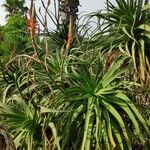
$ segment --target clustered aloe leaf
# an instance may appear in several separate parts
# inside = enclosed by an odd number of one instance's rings
[[[148,18],[149,12],[146,12],[149,8],[147,0],[140,0],[116,0],[117,6],[108,1],[107,13],[98,13],[93,15],[104,21],[97,31],[92,33],[91,37],[84,38],[76,43],[74,48],[67,49],[62,46],[65,41],[61,38],[67,34],[64,31],[51,33],[53,43],[52,47],[57,47],[45,54],[37,52],[44,48],[40,46],[40,40],[35,41],[39,44],[35,55],[18,55],[10,60],[7,64],[1,66],[0,79],[0,89],[1,93],[0,110],[0,117],[1,121],[8,129],[14,140],[15,145],[17,149],[25,149],[30,150],[42,149],[75,150],[109,150],[113,149],[130,150],[135,149],[137,145],[143,149],[148,148],[150,132],[148,120],[143,117],[136,104],[132,93],[135,88],[140,89],[141,85],[134,80],[129,78],[130,75],[134,76],[139,72],[138,78],[145,83],[149,70],[149,57],[148,53],[149,39],[149,22]]]

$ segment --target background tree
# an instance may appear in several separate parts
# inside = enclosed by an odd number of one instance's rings
[[[0,43],[0,55],[2,56],[6,56],[17,54],[24,53],[28,43],[28,36],[26,30],[26,21],[22,14],[15,14],[11,16],[10,16],[6,24],[2,27],[1,28],[1,38],[2,36]]]
[[[14,13],[18,13],[19,12],[24,13],[25,9],[24,4],[25,4],[25,0],[6,0],[4,4],[2,6],[4,7],[8,14],[6,17],[8,17],[14,14]]]

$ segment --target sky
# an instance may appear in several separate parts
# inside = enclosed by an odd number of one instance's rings
[[[89,13],[91,12],[95,12],[99,10],[104,9],[106,5],[105,4],[106,0],[80,0],[80,4],[81,6],[79,8],[79,12]],[[5,19],[6,13],[3,7],[2,8],[2,4],[6,3],[5,2],[5,0],[0,0],[0,25],[4,25],[5,23]],[[36,5],[36,9],[37,7],[38,9],[41,4],[40,0],[35,0]],[[30,0],[26,0],[26,5],[29,6],[30,2]],[[116,0],[111,0],[109,1],[113,2]],[[48,0],[44,0],[42,1],[46,1]],[[53,0],[51,0],[52,2],[53,4]],[[51,7],[50,9],[52,9]]]

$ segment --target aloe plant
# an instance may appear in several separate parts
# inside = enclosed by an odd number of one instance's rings
[[[83,150],[98,149],[109,149],[113,148],[126,149],[132,149],[132,141],[139,142],[144,146],[146,142],[143,132],[145,130],[148,136],[150,133],[147,122],[142,116],[131,99],[128,98],[125,91],[130,82],[121,81],[129,67],[124,67],[124,62],[127,58],[122,56],[117,60],[111,64],[110,68],[107,70],[103,64],[103,58],[98,50],[87,49],[86,51],[83,51],[79,48],[68,50],[63,49],[60,51],[53,51],[50,56],[46,57],[44,62],[34,58],[35,62],[29,65],[26,65],[28,59],[17,59],[24,56],[17,57],[8,63],[3,74],[4,80],[6,83],[4,88],[3,86],[3,99],[0,104],[0,115],[3,122],[8,125],[8,128],[14,136],[14,140],[17,148],[22,148],[31,149],[51,147],[59,149],[79,149]]]
[[[105,14],[97,14],[97,16],[105,19],[101,32],[95,34],[90,38],[85,38],[84,43],[80,43],[80,47],[70,48],[64,48],[58,49],[63,42],[60,41],[60,45],[50,51],[49,50],[46,42],[46,54],[37,53],[45,46],[40,47],[35,41],[36,55],[32,56],[24,55],[20,55],[13,58],[7,63],[0,73],[1,77],[1,91],[2,99],[0,102],[0,119],[6,126],[12,135],[17,149],[53,149],[72,150],[113,149],[132,149],[135,143],[140,143],[143,149],[147,147],[147,140],[150,136],[149,123],[141,114],[131,98],[128,97],[128,88],[139,85],[130,81],[126,81],[126,75],[132,66],[128,61],[131,57],[137,70],[135,71],[142,71],[139,69],[140,63],[138,60],[141,50],[135,58],[132,51],[135,47],[135,50],[142,48],[144,49],[143,40],[148,37],[140,23],[138,17],[134,20],[133,16],[137,14],[142,17],[138,12],[145,13],[141,9],[141,5],[142,1],[130,1],[121,0],[120,2],[117,0],[118,7],[113,6],[108,0],[108,9],[111,9]],[[108,67],[105,66],[105,52],[110,50],[115,51],[117,55],[116,59],[110,63]],[[57,44],[57,32],[56,35],[54,45]],[[118,14],[122,15],[120,24]],[[128,12],[124,11],[128,8],[133,8]],[[140,79],[144,80],[143,76],[140,75]],[[133,20],[138,21],[133,25]],[[138,33],[138,31],[143,31],[143,34]],[[130,26],[135,27],[131,30]],[[142,56],[146,56],[145,52]],[[120,51],[118,56],[118,50]],[[127,24],[129,21],[130,25]]]
[[[116,5],[114,5],[108,0],[107,2],[108,8],[107,6],[108,11],[105,13],[96,13],[95,15],[99,18],[104,19],[104,22],[103,31],[98,34],[98,35],[105,34],[105,39],[104,37],[102,41],[99,42],[103,43],[103,50],[107,51],[115,51],[119,49],[120,52],[127,56],[132,60],[134,64],[134,68],[136,77],[140,80],[141,83],[144,83],[149,82],[149,71],[150,73],[149,66],[149,45],[150,41],[149,36],[149,29],[148,29],[150,25],[149,14],[149,10],[144,7],[150,2],[147,0],[134,0],[130,1],[126,0],[116,0]]]
[[[139,141],[144,145],[146,141],[142,132],[143,127],[149,135],[150,132],[146,122],[132,101],[127,96],[122,87],[126,85],[118,79],[124,73],[127,68],[118,69],[122,66],[124,59],[122,58],[111,65],[110,69],[105,73],[104,72],[102,62],[103,61],[99,60],[94,63],[88,64],[86,63],[80,64],[80,67],[73,67],[69,75],[68,79],[69,87],[64,89],[64,92],[59,99],[54,102],[54,107],[61,111],[59,112],[57,118],[60,125],[61,126],[57,125],[61,132],[62,139],[60,140],[60,144],[62,149],[70,149],[71,146],[74,149],[88,150],[93,149],[113,149],[117,148],[122,149],[132,149],[132,140]],[[129,120],[131,127],[126,120]]]
[[[12,135],[17,149],[29,149],[27,150],[41,148],[45,149],[49,144],[47,141],[51,139],[52,135],[49,137],[46,133],[53,132],[55,126],[51,122],[49,115],[43,115],[41,112],[40,105],[44,105],[46,103],[48,106],[48,101],[50,93],[50,89],[48,85],[43,81],[38,83],[36,80],[35,73],[34,69],[30,68],[26,69],[26,61],[23,59],[18,58],[13,60],[5,66],[4,73],[3,71],[3,76],[1,76],[1,83],[3,83],[3,86],[1,86],[1,92],[3,92],[2,99],[0,103],[0,116],[1,122],[3,122],[9,130]],[[45,122],[48,118],[49,122],[47,123]],[[51,130],[50,126],[54,128]],[[55,148],[55,143],[54,146]]]

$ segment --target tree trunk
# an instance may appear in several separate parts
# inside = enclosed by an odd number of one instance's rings
[[[68,5],[68,1],[70,0],[60,0],[60,4],[59,7],[60,5],[59,11],[60,15],[59,13],[60,17],[60,24],[63,24],[67,22],[69,18],[68,16],[69,16],[68,12],[69,14]]]
[[[3,125],[0,125],[0,150],[16,150],[14,143],[12,138],[8,132],[4,127]]]

